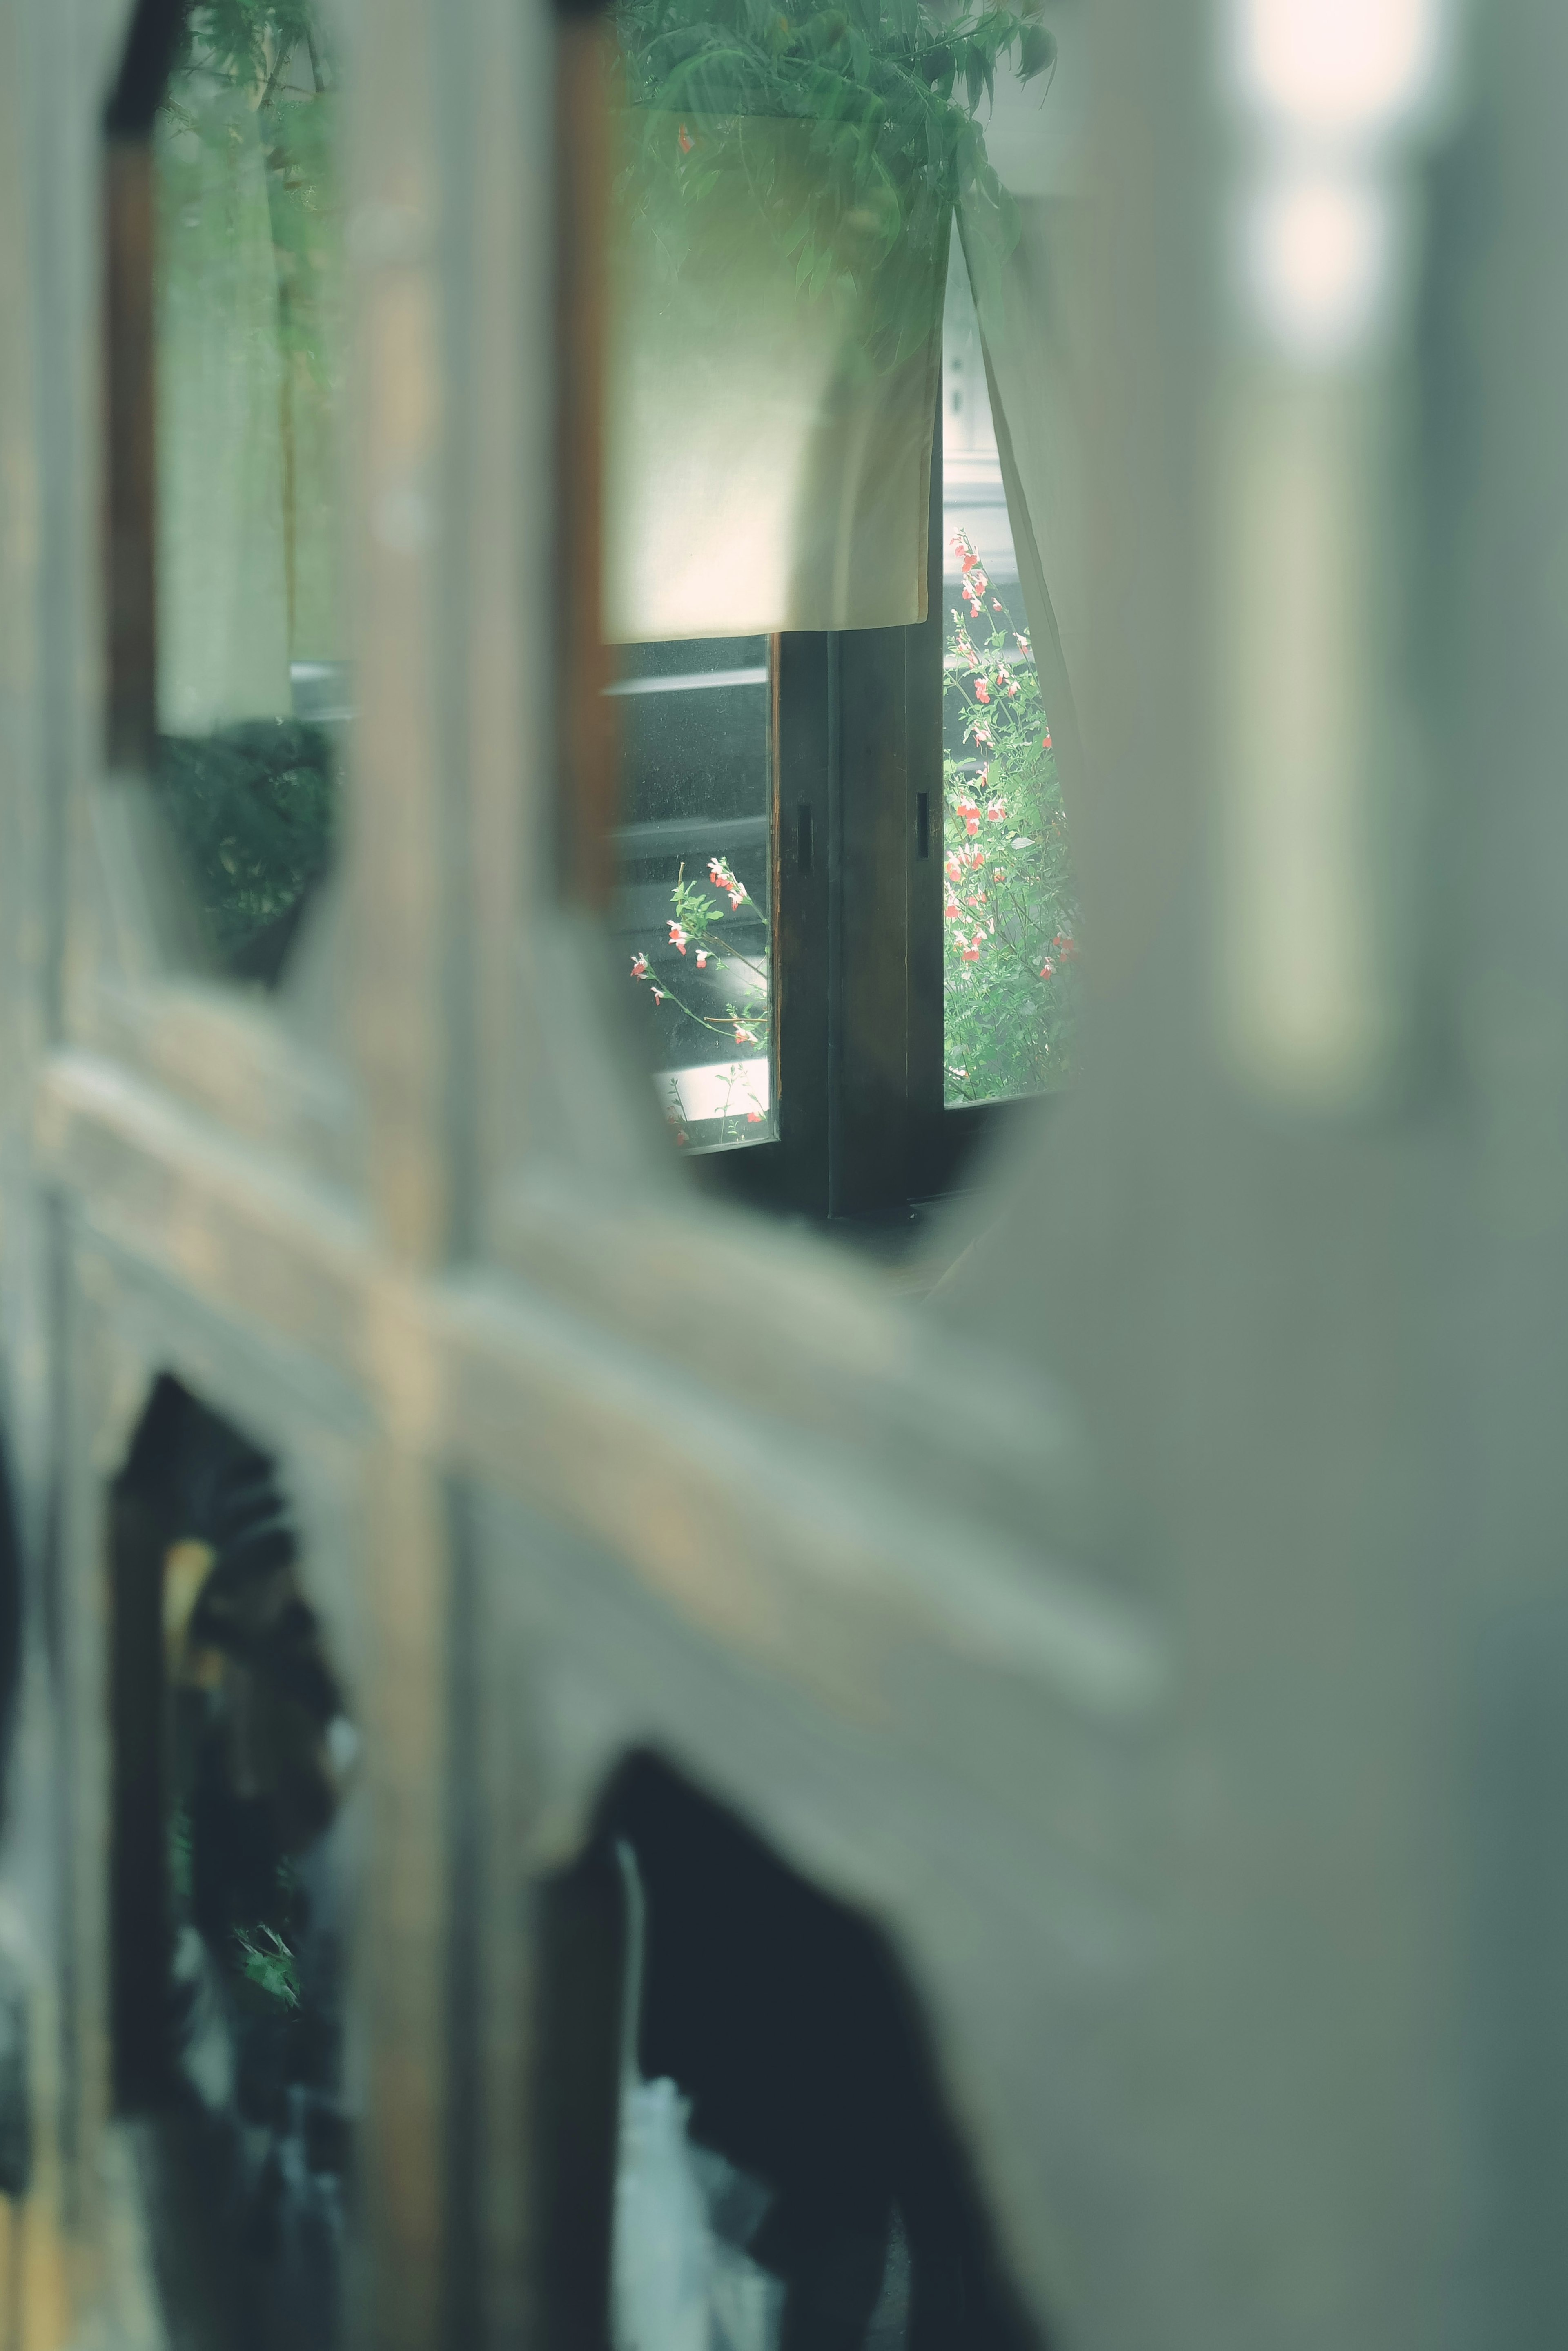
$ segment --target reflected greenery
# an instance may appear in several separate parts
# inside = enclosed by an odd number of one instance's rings
[[[329,730],[296,721],[265,719],[241,724],[202,738],[161,737],[154,786],[193,877],[201,913],[220,961],[234,977],[274,982],[305,908],[329,862],[337,795],[337,763]]]
[[[338,431],[345,369],[342,204],[337,166],[337,71],[317,0],[201,0],[188,9],[155,134],[158,434],[158,699],[160,733],[153,783],[192,878],[192,893],[220,962],[233,974],[271,984],[331,852],[340,763],[337,731],[309,723],[318,713],[298,682],[342,668]]]

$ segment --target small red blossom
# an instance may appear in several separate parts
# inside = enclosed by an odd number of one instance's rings
[[[979,959],[979,946],[971,946],[963,948],[961,952],[961,959],[965,961],[975,961]]]
[[[1044,960],[1040,968],[1039,977],[1043,979],[1049,979],[1054,974],[1055,967],[1049,957]]]
[[[646,976],[649,968],[646,956],[640,953],[633,957],[629,975],[635,979],[639,979]]]
[[[651,991],[653,999],[656,1004],[664,1001],[666,992],[655,986]]]
[[[672,920],[669,924],[670,936],[670,944],[675,947],[679,953],[685,956],[688,935],[679,922]]]
[[[1043,748],[1047,751],[1051,750],[1053,747],[1051,734],[1047,730],[1043,738]]]
[[[948,857],[944,862],[944,871],[950,880],[956,881],[960,876],[960,866],[958,857],[954,854]]]
[[[957,901],[950,899],[944,905],[944,919],[950,921],[959,918],[961,910]]]
[[[760,1123],[762,1113],[753,1109],[746,1113],[747,1123]]]
[[[678,132],[678,144],[682,153],[690,153],[692,150],[694,142],[686,125],[681,123]]]
[[[989,703],[991,697],[989,690],[982,677],[976,682],[974,689],[976,701],[982,703]]]
[[[756,1043],[756,1039],[754,1033],[742,1025],[735,1024],[734,1036],[736,1043]]]
[[[987,805],[985,812],[988,821],[994,822],[1004,821],[1006,815],[1005,805],[1000,801],[992,801]]]
[[[698,949],[696,956],[696,963],[699,969],[705,969],[708,959],[707,950]]]

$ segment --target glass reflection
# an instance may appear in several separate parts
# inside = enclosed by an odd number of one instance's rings
[[[686,1150],[725,1148],[774,1138],[776,1131],[772,1076],[770,693],[769,641],[751,637],[645,644],[623,649],[620,677],[610,689],[619,704],[625,820],[618,835],[618,883],[613,923],[615,943],[639,993],[650,1067],[676,1142]]]
[[[338,577],[337,441],[343,378],[342,216],[337,181],[337,83],[330,43],[310,0],[214,0],[192,7],[155,130],[159,794],[184,854],[217,957],[233,975],[275,981],[301,918],[328,864],[346,714]]]

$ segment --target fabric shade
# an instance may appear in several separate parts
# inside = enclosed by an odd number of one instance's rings
[[[160,731],[190,737],[291,711],[290,660],[338,655],[336,411],[342,365],[336,221],[319,207],[333,99],[284,95],[268,130],[281,148],[269,161],[252,92],[199,66],[157,120],[158,698]]]
[[[873,220],[846,217],[839,250],[817,255],[789,241],[814,189],[813,124],[793,119],[682,117],[627,110],[619,122],[625,162],[612,214],[606,421],[605,635],[617,643],[909,624],[925,618],[928,504],[949,223],[920,245]],[[638,157],[669,158],[668,202],[629,201]],[[674,160],[701,168],[698,193]]]

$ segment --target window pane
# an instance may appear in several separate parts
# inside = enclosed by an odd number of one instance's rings
[[[945,1099],[950,1105],[1044,1091],[1072,1075],[1077,991],[1077,913],[1062,799],[1020,589],[972,296],[955,237],[944,329],[943,502],[944,506],[944,1028]]]
[[[623,649],[615,694],[620,709],[623,778],[615,935],[641,998],[650,1069],[678,1144],[693,1151],[771,1140],[776,1134],[772,1069],[770,676],[767,638],[665,642]]]
[[[335,822],[347,694],[338,595],[337,434],[344,358],[342,244],[334,53],[315,9],[298,0],[233,9],[213,3],[192,7],[155,131],[159,794],[192,872],[195,894],[219,960],[235,975],[271,982],[327,865]]]

